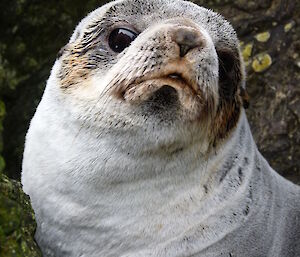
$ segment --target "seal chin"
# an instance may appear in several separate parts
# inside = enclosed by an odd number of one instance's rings
[[[153,94],[148,100],[148,101],[153,103],[157,103],[158,107],[163,106],[161,107],[168,106],[175,106],[179,104],[178,101],[178,94],[175,88],[169,85],[163,85],[163,86],[153,93]]]
[[[138,104],[137,108],[140,110],[143,115],[155,117],[157,119],[162,120],[166,120],[166,119],[175,121],[178,115],[178,111],[180,107],[180,104],[177,91],[172,87],[168,85],[163,85],[158,89],[146,100],[139,104]]]

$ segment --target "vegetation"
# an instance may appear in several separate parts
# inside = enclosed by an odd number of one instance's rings
[[[21,186],[19,182],[9,180],[6,176],[0,173],[0,257],[22,257],[26,256],[35,257],[41,257],[40,251],[33,238],[35,231],[36,225],[33,211],[31,207],[29,197],[23,193]]]

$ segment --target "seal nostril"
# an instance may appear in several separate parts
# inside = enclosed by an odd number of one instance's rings
[[[180,49],[180,57],[184,57],[190,50],[203,45],[203,40],[201,36],[197,30],[192,28],[186,27],[182,28],[178,28],[180,29],[176,30],[174,40],[178,45]]]
[[[181,44],[183,45],[179,45],[180,49],[180,57],[184,57],[189,51],[191,49],[195,47],[190,47],[192,46]]]

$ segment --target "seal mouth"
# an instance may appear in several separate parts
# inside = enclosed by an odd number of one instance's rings
[[[186,83],[186,80],[178,73],[173,73],[167,76],[169,78],[177,81],[177,80],[181,82]]]
[[[197,98],[197,99],[201,96],[201,92],[198,84],[194,82],[191,78],[183,73],[176,72],[172,72],[168,74],[163,74],[160,76],[154,76],[138,79],[127,88],[123,93],[123,99],[129,102],[136,103],[148,100],[155,92],[159,90],[163,87],[167,86],[174,89],[177,93],[180,100],[186,101],[186,98]]]
[[[166,76],[167,80],[168,78],[172,83],[173,84],[177,84],[181,86],[186,86],[190,88],[196,95],[199,93],[199,87],[193,83],[192,83],[187,79],[185,77],[178,73],[173,73],[171,74]],[[170,86],[172,86],[171,84]]]

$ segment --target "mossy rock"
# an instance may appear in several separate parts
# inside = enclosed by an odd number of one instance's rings
[[[0,172],[0,257],[30,257],[37,257],[42,255],[34,239],[34,235],[36,227],[34,213],[31,206],[29,197],[22,191],[21,183],[9,179]]]

